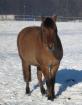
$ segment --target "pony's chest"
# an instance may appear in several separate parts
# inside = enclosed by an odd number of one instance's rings
[[[40,61],[42,64],[49,65],[53,65],[58,61],[52,52],[46,48],[47,49],[45,49],[41,51],[40,50],[40,55],[39,58],[40,56]]]

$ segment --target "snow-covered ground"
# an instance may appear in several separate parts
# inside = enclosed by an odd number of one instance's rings
[[[27,26],[40,25],[40,22],[16,21],[0,21],[0,105],[82,105],[82,22],[59,22],[57,23],[58,31],[60,37],[63,45],[64,52],[64,56],[61,63],[60,67],[57,73],[56,83],[55,88],[57,98],[52,102],[47,100],[47,98],[46,97],[41,95],[38,84],[38,82],[36,74],[36,67],[33,67],[32,65],[32,81],[30,84],[31,92],[32,90],[31,96],[26,95],[25,92],[25,83],[23,80],[22,70],[21,63],[20,59],[18,55],[16,42],[18,33],[21,29]]]

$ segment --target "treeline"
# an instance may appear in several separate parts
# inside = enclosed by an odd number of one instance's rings
[[[82,17],[82,0],[0,0],[0,14],[7,14],[22,15],[33,15],[37,16],[46,15],[55,15],[67,17]]]

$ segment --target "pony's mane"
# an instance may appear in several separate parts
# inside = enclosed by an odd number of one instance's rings
[[[49,28],[53,28],[54,26],[54,22],[51,18],[47,17],[43,22],[43,26]]]

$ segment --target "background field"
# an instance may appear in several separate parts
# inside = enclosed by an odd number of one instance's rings
[[[46,97],[41,95],[38,85],[37,77],[36,74],[36,67],[32,66],[32,82],[30,83],[30,87],[32,92],[31,96],[26,95],[25,92],[25,84],[23,80],[22,70],[20,58],[19,58],[17,50],[17,44],[16,39],[17,41],[17,36],[20,30],[25,27],[30,26],[37,25],[39,26],[41,22],[31,21],[0,21],[0,105],[43,105],[49,105],[47,104],[54,105],[82,105],[82,22],[57,22],[58,32],[62,42],[64,51],[64,56],[61,63],[60,67],[57,74],[56,81],[56,89],[55,87],[57,97],[53,102],[49,101],[48,101]]]

